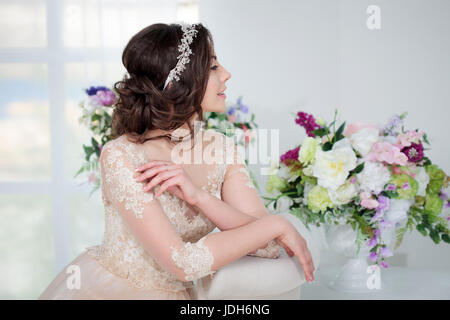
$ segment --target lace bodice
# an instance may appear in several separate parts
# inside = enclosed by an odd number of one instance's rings
[[[187,270],[194,265],[198,270],[191,269],[192,276],[186,278],[186,282],[180,281],[172,274],[163,269],[147,252],[125,222],[116,203],[123,204],[124,210],[131,211],[138,218],[142,218],[145,205],[155,200],[154,195],[159,188],[158,184],[152,191],[142,192],[143,183],[137,183],[134,179],[138,174],[133,170],[154,159],[158,159],[158,152],[148,146],[153,142],[140,145],[130,142],[124,134],[116,139],[108,142],[103,148],[100,162],[102,181],[101,187],[103,204],[105,209],[105,230],[102,245],[87,247],[87,253],[111,272],[121,277],[129,280],[132,285],[143,290],[153,288],[169,291],[180,291],[193,286],[194,275],[198,278],[215,272],[206,272],[212,263],[210,254],[206,247],[202,246],[202,238],[214,230],[216,226],[201,211],[166,191],[162,193],[158,199],[161,206],[177,233],[186,244],[182,252],[173,251],[172,258],[178,266],[182,266]],[[218,163],[183,166],[194,182],[204,190],[221,199],[221,188],[227,168],[227,162]],[[266,251],[261,249],[256,253],[263,257],[278,255],[277,249],[271,241]],[[241,168],[238,172],[244,172],[249,177],[246,168]],[[254,188],[250,180],[248,186]],[[214,131],[209,134],[220,134]]]

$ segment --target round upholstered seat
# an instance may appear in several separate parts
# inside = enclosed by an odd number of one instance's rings
[[[223,300],[244,299],[248,300],[265,299],[282,299],[291,300],[300,299],[300,286],[306,281],[301,264],[297,257],[290,257],[283,249],[280,255],[277,259],[272,259],[250,256],[245,256],[217,271],[213,278],[207,277],[197,280],[198,299],[203,300]],[[305,239],[312,256],[316,271],[320,263],[320,254],[319,247],[311,233],[298,218],[288,213],[281,213],[280,215],[288,219]]]

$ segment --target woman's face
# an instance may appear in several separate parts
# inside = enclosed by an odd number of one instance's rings
[[[231,78],[231,74],[218,62],[215,53],[213,53],[213,59],[211,65],[211,69],[204,98],[201,105],[203,112],[225,112],[226,107],[225,102],[226,97],[223,93],[226,88],[225,82]]]

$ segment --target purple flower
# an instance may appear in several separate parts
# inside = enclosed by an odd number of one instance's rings
[[[396,190],[397,188],[398,187],[394,184],[391,184],[391,183],[387,185],[386,190],[393,191],[391,190]]]
[[[422,143],[419,144],[411,143],[411,146],[403,148],[401,151],[402,152],[407,156],[409,161],[412,162],[417,162],[421,160],[424,156]]]
[[[383,268],[388,268],[389,266],[385,261],[381,261],[380,264]]]
[[[230,107],[230,108],[227,112],[228,115],[233,115],[235,111],[235,108],[234,107]]]
[[[112,91],[108,90],[98,90],[96,94],[100,102],[103,106],[110,106],[116,102],[116,97],[114,93]]]
[[[244,105],[241,103],[242,97],[243,96],[240,96],[237,101],[237,105],[239,106],[240,111],[244,112],[242,113],[247,113],[248,111],[248,106]]]
[[[368,246],[372,248],[373,247],[378,244],[377,238],[375,237],[374,237],[370,239],[367,243]]]
[[[373,261],[376,261],[378,256],[376,252],[371,252],[369,256],[369,259]]]
[[[283,162],[286,160],[292,159],[293,160],[298,160],[299,152],[300,147],[298,147],[294,149],[288,151],[280,157],[280,161]]]
[[[384,248],[381,248],[380,252],[381,256],[385,257],[389,257],[393,255],[393,253],[386,247],[382,247]]]
[[[316,123],[315,118],[311,115],[307,113],[303,112],[298,112],[297,115],[298,118],[295,119],[295,122],[301,126],[306,130],[307,135],[311,137],[315,137],[315,135],[311,132],[313,131],[322,127]]]
[[[377,211],[384,211],[389,208],[390,204],[390,199],[388,197],[380,195],[377,200],[379,204],[377,208]]]
[[[371,219],[370,222],[372,223],[374,222],[383,216],[384,212],[385,211],[379,210],[377,210],[375,214]]]
[[[450,201],[447,201],[446,205],[445,203],[445,208],[450,208]]]
[[[446,201],[448,197],[447,193],[445,193],[443,187],[439,192],[439,196],[442,201]]]
[[[99,91],[101,90],[104,91],[109,91],[111,90],[106,87],[102,86],[98,86],[99,87],[97,87],[92,86],[84,91],[90,96],[96,95],[98,90]]]
[[[389,120],[387,124],[383,129],[383,131],[387,134],[391,136],[395,136],[395,130],[403,124],[403,120],[397,114],[390,119]]]
[[[377,240],[380,236],[380,229],[375,229],[374,233],[375,235],[375,237]]]
[[[401,188],[404,189],[410,189],[410,184],[407,182],[405,182],[402,186]]]

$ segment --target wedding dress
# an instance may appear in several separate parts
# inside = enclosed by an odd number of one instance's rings
[[[216,227],[203,212],[165,190],[158,199],[154,196],[160,185],[147,192],[142,190],[145,183],[134,181],[138,174],[135,169],[153,160],[173,160],[168,142],[163,139],[147,141],[143,144],[136,144],[128,140],[126,134],[104,144],[100,157],[101,183],[102,198],[105,210],[105,230],[102,244],[89,247],[65,267],[48,286],[38,299],[198,299],[194,281],[207,277],[213,278],[216,271],[210,270],[213,258],[207,247],[203,245],[204,237],[213,231]],[[202,155],[209,154],[215,157],[214,163],[195,163],[195,155],[191,155],[194,163],[182,164],[183,168],[195,184],[214,196],[242,209],[254,207],[259,208],[263,205],[248,174],[248,170],[232,139],[211,129],[207,130],[201,129],[194,136],[194,149]],[[158,244],[158,249],[151,253],[140,240],[145,230],[141,234],[134,232],[145,219],[151,219],[156,203],[161,207],[173,230],[152,235]],[[267,246],[247,255],[268,258],[278,258],[281,248],[273,239]],[[71,275],[67,267],[77,265],[80,271],[80,286],[75,288],[67,284]],[[172,231],[178,235],[184,245],[182,249],[170,252],[168,244],[173,242]],[[175,276],[175,268],[183,268],[186,273],[185,282]],[[231,145],[234,150],[234,163],[227,162],[225,157]],[[179,142],[179,146],[192,145],[190,140]]]

